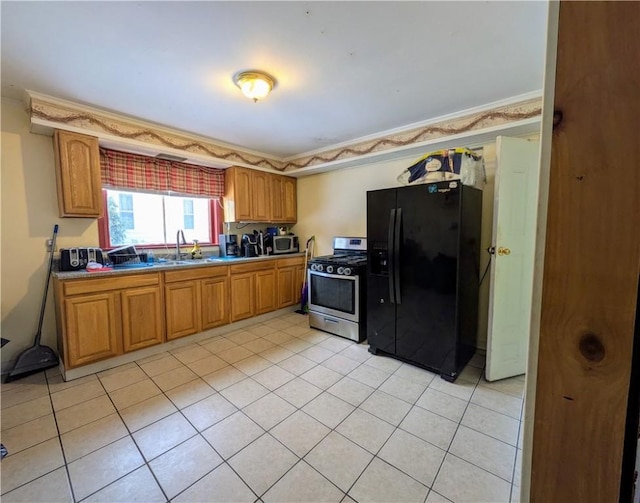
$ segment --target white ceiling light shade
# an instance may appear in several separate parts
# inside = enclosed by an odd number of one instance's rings
[[[244,95],[256,102],[261,99],[267,96],[271,90],[275,87],[276,83],[275,79],[269,75],[261,71],[251,70],[253,71],[240,72],[234,76],[234,83],[240,88]]]

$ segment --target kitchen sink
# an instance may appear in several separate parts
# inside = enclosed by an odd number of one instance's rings
[[[237,260],[242,257],[209,257],[201,259],[188,259],[184,260],[164,259],[159,259],[151,263],[146,263],[142,262],[138,263],[127,263],[114,266],[115,269],[137,269],[157,267],[168,267],[185,266],[189,265],[193,266],[201,264],[212,263],[221,263],[233,260]]]
[[[159,260],[155,262],[154,261],[153,265],[162,266],[167,266],[188,265],[192,265],[198,262],[191,260]]]
[[[152,267],[154,265],[150,263],[139,262],[135,263],[126,263],[113,265],[113,268],[117,270],[124,269],[135,269]]]

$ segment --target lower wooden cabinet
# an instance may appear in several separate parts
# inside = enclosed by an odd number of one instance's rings
[[[295,258],[282,259],[277,262],[278,303],[276,308],[282,308],[294,305],[300,302],[301,291],[304,278],[304,261],[302,257],[293,257]]]
[[[259,271],[255,273],[255,314],[258,315],[273,311],[277,309],[276,280],[276,272],[273,268],[269,270]]]
[[[277,298],[275,261],[270,261],[249,262],[230,266],[231,314],[231,323],[236,321],[275,310],[277,305]]]
[[[239,263],[229,266],[193,267],[161,272],[63,280],[54,277],[59,348],[66,368],[70,369],[197,333],[233,322],[269,312],[298,303],[305,271],[302,256]]]
[[[59,348],[66,368],[73,368],[164,342],[164,318],[162,314],[163,302],[160,273],[127,276],[63,281],[55,280],[56,309],[59,339]]]
[[[85,295],[69,298],[64,301],[64,311],[66,319],[66,362],[71,367],[83,365],[122,354],[121,332],[118,297],[118,293],[110,292],[98,294]]]
[[[204,330],[229,323],[228,303],[229,293],[228,267],[219,266],[215,267],[198,268],[165,272],[165,285],[167,340],[171,340],[200,332]]]
[[[295,267],[291,267],[278,268],[278,307],[280,308],[292,305],[295,303],[295,296],[294,287],[296,275]]]
[[[166,311],[167,340],[171,340],[199,332],[200,323],[199,322],[200,315],[199,302],[199,284],[196,280],[184,282],[173,283],[165,285]]]
[[[201,281],[201,299],[202,315],[201,317],[203,330],[214,328],[229,323],[229,281],[225,271],[225,276],[206,279]]]
[[[231,322],[253,317],[255,314],[255,273],[239,273],[237,274],[232,274],[230,278]]]
[[[163,311],[164,305],[160,286],[150,286],[125,290],[120,293],[122,320],[122,330],[123,352],[127,352],[162,343],[164,334]]]

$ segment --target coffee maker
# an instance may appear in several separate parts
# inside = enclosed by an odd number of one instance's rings
[[[244,257],[256,257],[260,255],[259,248],[259,240],[257,235],[243,234],[241,241],[241,252]]]
[[[220,234],[219,237],[220,257],[237,257],[241,255],[237,240],[237,235],[233,234]]]

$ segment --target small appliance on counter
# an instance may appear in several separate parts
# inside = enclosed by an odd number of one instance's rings
[[[272,235],[272,246],[273,250],[272,253],[275,254],[298,253],[299,249],[299,241],[297,235]]]
[[[260,255],[259,250],[258,234],[243,234],[241,241],[241,256],[248,257],[256,257]]]
[[[220,257],[235,257],[242,256],[241,250],[238,245],[237,234],[219,234],[219,239]]]
[[[102,250],[100,248],[90,247],[75,247],[77,248],[61,249],[60,252],[60,271],[74,271],[86,268],[89,263],[93,263],[104,264],[104,259]]]
[[[279,236],[284,236],[289,235],[288,227],[284,226],[279,226],[281,227],[267,227],[266,232],[268,234],[274,236],[281,235]]]

